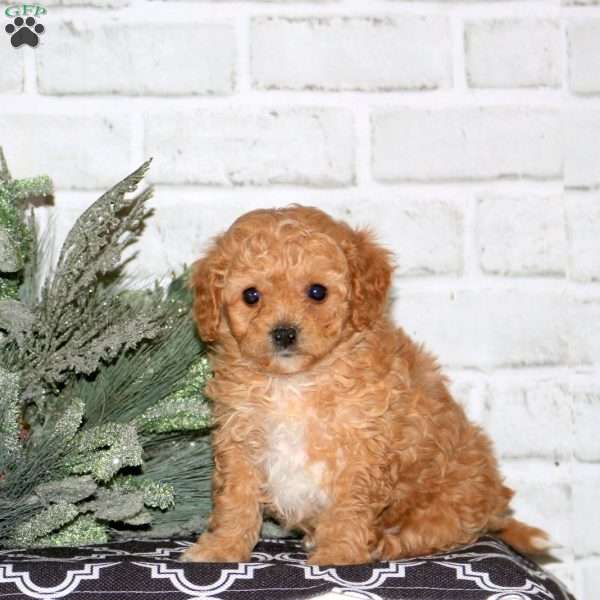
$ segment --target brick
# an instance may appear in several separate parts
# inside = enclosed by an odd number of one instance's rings
[[[574,561],[571,557],[567,558],[566,557],[560,562],[552,562],[544,563],[543,569],[550,573],[562,583],[571,593],[575,593],[577,598],[581,598],[581,596],[577,594],[576,588],[575,569]]]
[[[289,18],[260,17],[253,20],[251,34],[251,67],[254,86],[261,89],[292,89],[384,91],[395,90],[433,89],[451,86],[451,39],[448,19],[405,15],[401,17],[355,17]]]
[[[573,514],[577,516],[574,520],[574,535],[573,546],[577,556],[583,556],[600,553],[600,519],[598,519],[598,506],[600,506],[600,471],[597,464],[579,464],[575,463],[575,470],[573,492]]]
[[[480,107],[476,108],[428,109],[382,109],[374,111],[372,118],[373,140],[372,168],[375,178],[381,181],[402,181],[490,179],[501,177],[524,177],[541,178],[560,177],[562,173],[562,141],[558,111],[553,110],[506,107]]]
[[[463,267],[463,212],[454,202],[432,199],[416,199],[397,197],[389,197],[383,198],[379,196],[353,203],[349,215],[355,223],[361,223],[372,227],[381,243],[393,251],[397,277],[442,274],[461,274]]]
[[[257,2],[261,4],[292,4],[296,3],[315,4],[334,4],[339,2],[341,0],[237,0],[242,3],[246,3]],[[207,0],[163,0],[170,2],[190,2],[190,1],[199,3],[202,2],[206,2]],[[210,2],[216,4],[226,2],[230,0],[208,0]]]
[[[559,24],[555,21],[539,19],[501,19],[468,23],[465,28],[465,47],[467,78],[469,85],[476,88],[503,88],[556,87],[560,85],[561,77],[561,45]]]
[[[600,590],[600,557],[590,557],[590,558],[580,562],[577,566],[580,582],[581,580],[581,590],[577,596],[583,600],[592,600],[598,597],[598,594]]]
[[[563,386],[552,383],[539,382],[523,386],[513,383],[496,383],[488,385],[486,402],[488,406],[486,429],[490,434],[500,455],[509,458],[541,457],[557,461],[563,460],[571,455],[573,448],[573,409],[571,397]]]
[[[470,421],[482,427],[485,427],[487,409],[482,386],[469,381],[451,374],[446,374],[450,377],[448,387],[453,397],[463,408]]]
[[[565,274],[566,242],[563,200],[560,196],[545,196],[511,197],[494,195],[480,198],[478,206],[478,235],[481,267],[484,272],[499,275],[560,275]]]
[[[236,45],[234,27],[228,24],[204,23],[138,23],[134,24],[79,22],[69,21],[61,24],[36,52],[39,90],[45,94],[111,94],[148,95],[229,94],[234,90]],[[94,74],[90,76],[90,65],[94,66]]]
[[[600,19],[592,19],[588,18],[584,21],[577,21],[569,24],[567,32],[568,40],[568,62],[569,84],[571,90],[576,93],[583,94],[591,94],[600,93]]]
[[[9,48],[13,50],[11,44],[5,44],[6,54],[3,49],[1,56],[2,60],[2,67],[0,70],[0,93],[18,93],[23,90],[24,70],[23,57],[23,53],[15,51],[9,53]]]
[[[600,281],[600,192],[569,192],[566,197],[566,211],[569,246],[569,272],[572,279],[583,282]]]
[[[131,3],[131,0],[45,0],[41,6],[45,8],[50,7],[88,7],[110,9],[121,8],[127,6]],[[0,7],[18,4],[12,1],[0,0]],[[35,3],[27,3],[34,6],[35,6]]]
[[[569,323],[569,330],[568,343],[570,364],[579,365],[600,365],[600,298],[595,297],[587,298],[573,298],[570,303],[568,312],[566,316]]]
[[[600,384],[595,385],[591,384],[585,387],[580,385],[572,390],[573,400],[573,407],[574,427],[577,437],[575,448],[575,457],[582,461],[600,461],[600,437],[598,434],[598,425],[600,422]]]
[[[600,185],[600,109],[586,109],[579,107],[564,111],[565,153],[565,186],[572,188],[587,188]]]
[[[493,290],[489,289],[446,291],[431,290],[411,291],[405,289],[398,293],[393,307],[396,320],[414,339],[425,344],[426,348],[438,355],[443,364],[454,367],[493,367],[555,365],[564,363],[567,355],[567,324],[565,318],[567,300],[564,294],[552,292],[535,292],[516,290]]]
[[[115,8],[123,7],[130,4],[131,0],[44,0],[43,7],[49,6],[80,7]]]
[[[298,184],[324,187],[351,185],[354,181],[354,143],[353,120],[350,112],[342,109],[315,108],[203,110],[183,112],[154,113],[145,117],[146,138],[145,142],[146,154],[162,156],[152,174],[154,180],[161,183],[192,183],[222,185]],[[172,149],[167,155],[162,151],[165,147]]]
[[[0,115],[0,140],[10,140],[5,150],[14,177],[25,177],[45,173],[51,176],[57,188],[97,189],[107,187],[115,183],[133,167],[130,160],[131,132],[128,115],[110,115],[46,114],[40,111],[32,114],[18,113],[12,114],[4,113]]]

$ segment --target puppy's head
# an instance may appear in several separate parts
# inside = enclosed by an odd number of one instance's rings
[[[253,211],[239,218],[228,231],[216,239],[204,258],[195,263],[191,282],[195,290],[194,315],[201,337],[206,341],[218,341],[229,334],[235,339],[242,356],[264,370],[276,373],[293,373],[307,369],[355,331],[366,328],[385,312],[392,271],[387,251],[375,245],[367,231],[355,230],[314,208],[294,206],[283,209]]]

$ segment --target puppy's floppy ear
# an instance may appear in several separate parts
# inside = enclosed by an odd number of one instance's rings
[[[200,336],[204,341],[211,342],[216,340],[221,317],[221,301],[223,283],[227,262],[220,243],[222,238],[218,238],[204,258],[196,261],[193,265],[190,281],[190,286],[194,291],[193,314]]]
[[[350,240],[344,240],[343,245],[350,270],[352,294],[351,305],[351,322],[357,330],[364,329],[373,321],[382,316],[386,308],[393,269],[390,258],[391,253],[374,242],[372,233],[367,230],[355,230]]]

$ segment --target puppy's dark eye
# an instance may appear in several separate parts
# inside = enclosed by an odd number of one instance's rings
[[[244,302],[248,305],[252,305],[257,303],[260,299],[261,295],[259,291],[254,287],[251,287],[244,290],[242,295]]]
[[[320,284],[311,284],[307,291],[307,296],[311,299],[319,302],[324,300],[327,295],[327,288]]]

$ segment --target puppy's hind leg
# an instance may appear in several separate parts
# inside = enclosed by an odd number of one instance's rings
[[[398,525],[384,529],[375,554],[379,560],[394,560],[431,554],[474,541],[478,536],[477,530],[465,528],[458,516],[447,508],[434,504],[424,509],[415,509],[405,515]]]

